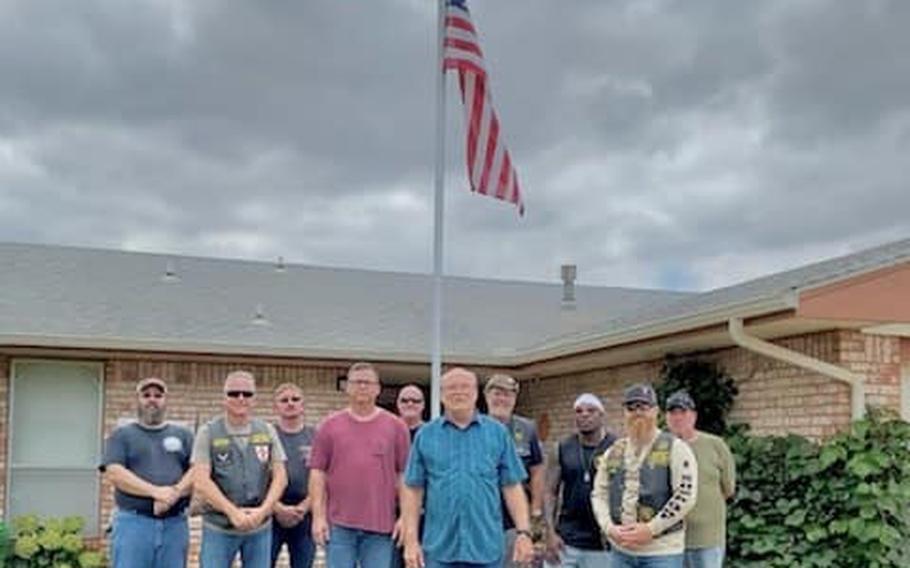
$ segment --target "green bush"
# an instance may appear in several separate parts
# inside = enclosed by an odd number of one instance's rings
[[[82,533],[84,521],[81,517],[74,517],[42,519],[34,515],[25,515],[13,520],[14,541],[7,565],[11,568],[35,568],[39,567],[68,568],[99,568],[105,566],[102,553],[86,550]]]
[[[9,547],[9,533],[7,525],[4,522],[0,521],[0,566],[5,566],[8,555]]]
[[[739,430],[728,440],[737,462],[738,489],[735,501],[728,510],[728,557],[730,567],[871,567],[910,567],[910,424],[875,410],[867,419],[854,423],[851,430],[819,444],[797,436],[777,437],[751,437]]]
[[[663,365],[656,389],[661,408],[665,408],[667,396],[679,390],[687,390],[698,406],[698,417],[696,427],[700,430],[718,435],[725,435],[728,429],[726,419],[738,392],[734,380],[713,362],[709,360],[668,358]]]

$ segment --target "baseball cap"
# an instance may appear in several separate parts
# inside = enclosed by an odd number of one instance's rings
[[[629,387],[624,391],[623,404],[628,405],[634,403],[644,403],[650,406],[657,406],[657,400],[655,392],[651,386],[646,384],[637,384]]]
[[[167,388],[166,384],[162,379],[155,377],[149,377],[143,379],[139,381],[136,388],[136,392],[141,392],[145,389],[151,386],[155,386],[161,390],[162,392],[167,393]]]
[[[687,391],[683,390],[679,390],[670,395],[666,402],[666,411],[681,409],[690,410],[696,410],[696,405],[694,401]]]
[[[493,374],[487,381],[484,390],[486,392],[493,388],[497,388],[518,393],[519,389],[519,382],[510,376],[503,374]]]

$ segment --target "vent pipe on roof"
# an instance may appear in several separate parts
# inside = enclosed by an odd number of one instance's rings
[[[279,256],[277,260],[277,262],[275,266],[275,271],[280,273],[284,273],[286,270],[286,265],[283,256]]]
[[[173,260],[169,259],[166,262],[165,271],[161,279],[166,282],[174,282],[179,281],[179,277],[176,271],[175,264]]]
[[[561,266],[561,276],[563,284],[562,309],[575,309],[576,304],[575,287],[575,281],[577,274],[577,267],[573,264],[565,264]]]
[[[269,325],[269,322],[264,313],[263,305],[260,303],[255,305],[255,312],[253,317],[251,323],[255,325]]]

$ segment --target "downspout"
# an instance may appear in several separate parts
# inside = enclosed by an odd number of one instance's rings
[[[863,418],[865,411],[865,391],[863,378],[841,367],[777,345],[748,334],[744,330],[742,318],[729,318],[728,323],[728,331],[735,344],[747,350],[827,376],[850,385],[851,389],[851,415],[853,420],[859,420]]]

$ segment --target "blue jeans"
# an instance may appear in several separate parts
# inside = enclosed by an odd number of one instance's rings
[[[689,549],[685,550],[685,568],[722,568],[724,563],[725,551],[725,547],[717,547],[713,548]]]
[[[425,559],[425,568],[499,568],[501,565],[501,560],[491,563],[481,563],[459,562],[440,562],[429,559]]]
[[[204,525],[200,555],[200,568],[230,568],[235,557],[239,551],[243,568],[269,568],[271,557],[271,527],[266,527],[255,532],[243,534],[233,534],[220,531]]]
[[[115,514],[110,545],[111,550],[112,568],[182,568],[186,565],[189,542],[189,533],[186,516],[182,515],[166,518],[155,518],[128,511],[119,510]]]
[[[287,545],[291,568],[311,568],[315,556],[316,548],[311,533],[311,515],[307,514],[301,522],[290,528],[285,528],[273,520],[273,524],[271,544],[271,566],[274,567],[283,545]]]
[[[631,556],[615,549],[610,552],[610,561],[607,566],[610,568],[683,568],[684,554],[652,556]]]
[[[570,568],[603,568],[609,565],[610,552],[607,550],[597,550],[583,549],[567,545],[565,545],[560,555],[560,563],[557,565],[545,564],[549,567]]]
[[[393,543],[389,534],[372,532],[359,529],[348,528],[332,524],[327,549],[327,568],[354,568],[359,563],[360,568],[389,568],[392,560]]]

